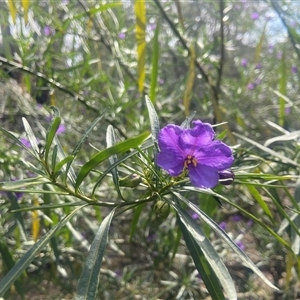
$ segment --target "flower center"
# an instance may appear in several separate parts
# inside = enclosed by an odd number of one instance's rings
[[[185,160],[184,163],[184,167],[187,169],[190,164],[193,164],[194,167],[196,167],[198,163],[197,159],[193,156],[192,155],[188,155]]]

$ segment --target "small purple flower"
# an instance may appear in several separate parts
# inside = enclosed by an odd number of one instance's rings
[[[227,223],[223,221],[219,224],[219,226],[220,228],[225,231],[227,227]]]
[[[237,215],[233,215],[231,218],[232,221],[234,222],[238,222],[242,220],[242,216],[238,214]]]
[[[249,83],[247,86],[248,90],[252,90],[255,89],[256,85],[253,83]]]
[[[51,26],[47,25],[44,27],[44,32],[45,36],[51,36],[55,34],[55,31]]]
[[[268,47],[268,51],[269,53],[273,53],[274,47],[274,45],[273,44],[269,44]]]
[[[59,135],[65,132],[66,129],[65,126],[66,125],[60,124],[58,128],[56,133],[58,134],[56,135]]]
[[[289,115],[291,111],[291,107],[287,106],[289,107],[285,107],[285,114],[288,115]]]
[[[277,54],[277,58],[280,59],[281,59],[283,54],[282,51],[278,51]]]
[[[32,147],[31,146],[31,144],[29,140],[25,138],[20,138],[19,140],[22,144],[28,148]]]
[[[242,241],[238,240],[240,241],[236,241],[236,245],[243,251],[244,251],[245,247]]]
[[[253,221],[251,220],[250,219],[247,223],[247,227],[252,227],[253,225]]]
[[[244,57],[241,61],[241,63],[242,67],[246,67],[248,63],[248,60],[245,58]]]
[[[154,241],[157,237],[156,234],[157,233],[152,232],[154,233],[149,233],[148,238],[147,236],[147,241],[150,242]]]
[[[187,170],[192,185],[203,188],[212,188],[217,185],[219,178],[219,172],[230,168],[234,160],[231,148],[219,140],[214,140],[215,133],[211,125],[207,123],[203,123],[199,120],[193,122],[195,128],[190,128],[186,129],[176,125],[171,124],[161,129],[158,138],[158,143],[160,150],[156,158],[157,165],[164,169],[172,176],[179,176],[183,171]]]
[[[197,220],[199,217],[197,213],[192,213],[191,217],[193,218],[191,219]]]
[[[125,39],[126,36],[124,32],[120,32],[118,35],[120,39]]]
[[[259,69],[258,70],[262,69],[262,63],[257,63],[255,67],[255,69]]]
[[[291,72],[294,74],[295,74],[299,71],[298,70],[297,66],[292,66],[291,68]]]
[[[257,12],[253,12],[251,15],[251,19],[253,20],[257,20],[259,17],[259,13]]]

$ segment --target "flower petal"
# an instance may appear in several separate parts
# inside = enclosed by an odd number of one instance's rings
[[[180,148],[178,141],[179,137],[183,133],[183,128],[171,124],[161,129],[158,138],[158,143],[160,151],[157,155],[156,161],[157,165],[169,172],[170,175],[175,176],[179,175],[183,170],[184,166],[185,154],[184,149]]]
[[[231,148],[222,142],[220,141],[213,141],[208,145],[199,149],[197,149],[194,153],[199,165],[202,165],[209,166],[216,169],[216,170],[221,171],[230,168],[234,160]]]
[[[195,167],[191,165],[189,168],[189,177],[193,186],[203,188],[212,188],[218,184],[219,176],[219,175],[216,169],[212,167],[201,165],[197,165],[199,166]]]
[[[201,147],[208,144],[212,142],[215,136],[215,133],[212,127],[209,123],[203,123],[199,120],[195,120],[197,121],[193,121],[194,127],[195,128],[184,130],[181,135],[179,141],[180,145],[188,145],[193,147],[193,149],[196,148]]]

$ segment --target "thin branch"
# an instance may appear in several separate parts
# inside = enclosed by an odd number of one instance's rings
[[[98,115],[101,113],[99,110],[91,106],[86,102],[82,96],[70,90],[58,82],[51,78],[49,78],[45,75],[39,72],[36,72],[32,69],[28,67],[13,61],[8,60],[0,55],[0,66],[1,68],[1,64],[20,70],[20,71],[31,75],[41,79],[43,80],[50,85],[67,94],[79,101],[84,107],[90,111],[92,111]],[[121,127],[117,125],[115,121],[108,117],[104,119],[110,124],[117,129],[122,137],[127,138],[126,134]]]
[[[285,20],[283,16],[283,12],[282,10],[276,1],[271,1],[271,4],[274,9],[278,15],[282,22],[286,28],[288,33],[289,39],[290,39],[295,51],[297,54],[299,60],[300,62],[300,51],[297,45],[297,43],[294,38],[293,34]]]
[[[223,71],[224,62],[225,58],[225,54],[224,37],[224,1],[222,0],[220,0],[220,48],[220,56],[218,72],[218,76],[216,86],[218,92],[220,92],[221,88],[221,83]]]

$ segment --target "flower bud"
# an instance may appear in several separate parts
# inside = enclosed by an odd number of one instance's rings
[[[234,173],[230,170],[223,170],[225,171],[221,171],[217,172],[219,173],[219,183],[223,184],[224,185],[229,185],[233,183],[235,177]]]
[[[119,185],[125,187],[129,187],[133,188],[138,186],[141,182],[142,181],[141,177],[135,174],[131,174],[125,177],[120,179],[119,181]]]
[[[154,213],[155,211],[156,215],[164,219],[166,219],[168,216],[170,212],[170,206],[167,202],[160,200],[155,204],[154,209]]]

